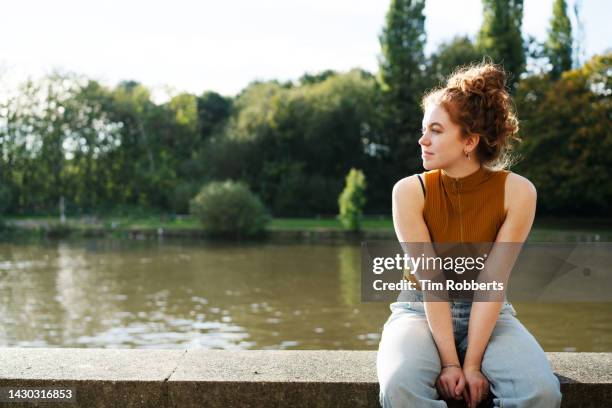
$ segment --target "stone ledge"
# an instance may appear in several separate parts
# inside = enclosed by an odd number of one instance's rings
[[[0,387],[68,386],[76,387],[77,403],[68,406],[81,407],[140,407],[144,406],[165,407],[235,407],[269,407],[276,406],[309,407],[379,407],[375,359],[376,351],[274,350],[242,350],[236,351],[214,350],[87,349],[36,348],[0,348]],[[612,353],[547,353],[554,369],[562,384],[563,407],[602,407],[612,401]],[[42,404],[24,403],[16,406],[63,406],[69,405],[48,403]]]

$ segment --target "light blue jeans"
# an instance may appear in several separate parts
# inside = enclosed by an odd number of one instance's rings
[[[435,384],[441,369],[438,351],[429,328],[422,301],[407,302],[399,301],[390,304],[391,314],[384,325],[377,356],[377,372],[380,388],[380,402],[383,407],[415,407],[420,408],[447,407],[446,401],[440,400]],[[559,407],[561,403],[560,385],[541,346],[516,317],[516,311],[509,302],[505,302],[484,354],[481,366],[482,373],[489,381],[495,407],[511,408],[552,408]],[[467,335],[471,302],[450,301],[455,341],[460,360],[463,363],[467,346]]]

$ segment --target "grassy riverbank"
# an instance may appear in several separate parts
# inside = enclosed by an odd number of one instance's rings
[[[83,230],[97,228],[112,230],[149,229],[200,229],[200,225],[197,219],[191,216],[165,216],[132,217],[128,216],[98,218],[100,217],[70,217],[66,219],[65,226],[72,229]],[[331,229],[343,230],[342,224],[336,219],[328,217],[326,218],[274,218],[268,226],[269,230],[308,230]],[[58,217],[40,216],[36,217],[5,217],[7,225],[19,228],[32,228],[61,225]],[[391,218],[381,217],[366,217],[362,224],[364,230],[385,230],[394,228]]]
[[[196,218],[188,215],[180,216],[157,215],[143,216],[69,217],[64,224],[60,223],[59,218],[46,216],[22,217],[4,217],[5,226],[14,232],[21,234],[47,235],[51,236],[84,235],[109,235],[134,232],[151,233],[196,233],[202,229]],[[540,240],[545,240],[549,237],[564,234],[591,233],[599,236],[598,240],[607,240],[612,239],[612,219],[590,218],[561,218],[536,218],[532,232],[531,237]],[[339,221],[333,217],[319,218],[274,218],[268,226],[268,232],[312,232],[323,231],[340,232],[344,230]],[[363,218],[362,228],[363,232],[389,232],[393,237],[393,223],[391,217],[373,216]]]

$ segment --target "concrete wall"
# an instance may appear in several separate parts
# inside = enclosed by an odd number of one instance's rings
[[[376,351],[326,351],[310,350],[298,351],[246,350],[236,351],[212,350],[87,349],[37,348],[0,348],[0,387],[73,387],[76,395],[76,403],[32,403],[8,404],[0,402],[0,406],[88,407],[276,407],[378,407],[378,387],[375,365]],[[563,407],[603,407],[612,405],[612,353],[547,353],[552,365],[562,384]]]

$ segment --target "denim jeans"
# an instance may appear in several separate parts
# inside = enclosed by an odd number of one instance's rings
[[[446,401],[440,400],[435,384],[441,369],[439,355],[428,324],[422,301],[398,302],[390,304],[391,314],[384,325],[377,356],[377,372],[380,388],[380,402],[383,407],[447,407]],[[511,408],[550,408],[559,407],[561,403],[560,385],[541,346],[517,318],[515,308],[507,300],[503,306],[482,359],[481,372],[488,379],[495,407]],[[452,321],[457,351],[462,363],[467,349],[467,335],[471,303],[463,301],[450,301]]]

